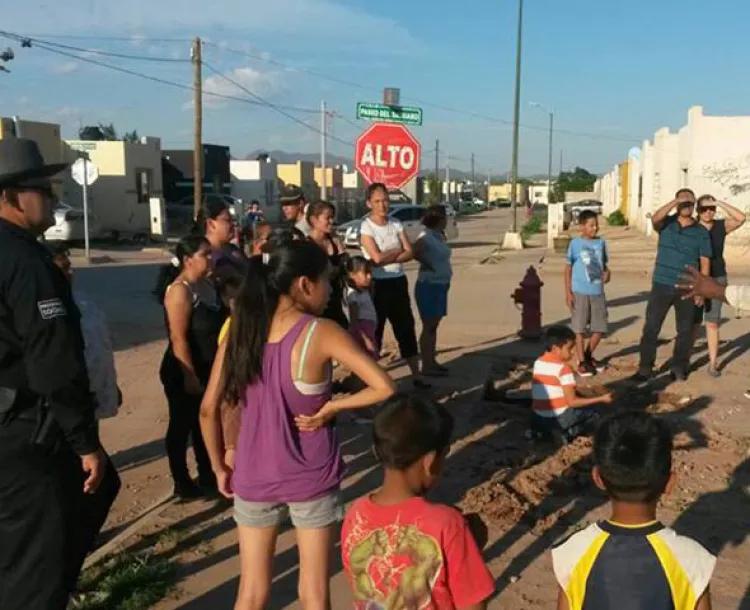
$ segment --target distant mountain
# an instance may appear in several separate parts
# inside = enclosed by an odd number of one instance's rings
[[[263,153],[280,163],[293,163],[298,160],[312,162],[318,167],[320,163],[320,153],[298,153],[279,150],[262,150],[258,149],[246,155],[245,159],[253,160]],[[350,172],[354,170],[354,160],[350,158],[329,154],[326,161],[329,166],[339,166],[346,165]],[[471,172],[455,168],[450,168],[450,179],[471,181]],[[426,162],[420,174],[422,176],[427,176],[434,173],[434,159],[431,164]],[[520,176],[524,178],[537,181],[547,180],[547,175],[536,174],[531,176]],[[500,174],[492,173],[492,181],[503,180],[510,172]],[[486,181],[486,174],[477,171],[475,178],[480,183]],[[445,179],[445,168],[441,166],[439,177]]]

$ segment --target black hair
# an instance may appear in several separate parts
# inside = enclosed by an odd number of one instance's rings
[[[578,218],[578,224],[582,226],[587,223],[591,219],[598,219],[598,213],[592,210],[584,210],[579,213]]]
[[[436,228],[442,220],[446,219],[447,215],[447,211],[445,207],[441,205],[433,205],[428,207],[421,220],[422,225],[430,229]]]
[[[545,346],[548,351],[555,347],[562,347],[567,344],[576,340],[576,334],[569,327],[561,325],[556,325],[549,328],[545,331]]]
[[[7,185],[0,187],[0,199],[4,198],[7,203],[12,206],[18,208],[19,206],[19,198],[20,188],[16,186],[12,185]]]
[[[372,182],[367,188],[365,193],[366,199],[369,201],[373,195],[377,190],[383,190],[386,195],[390,194],[389,193],[388,189],[384,183],[380,182]]]
[[[677,190],[675,194],[675,198],[676,198],[683,194],[688,194],[695,198],[695,194],[693,190],[689,188],[681,188]]]
[[[46,245],[48,251],[53,258],[62,257],[70,257],[70,251],[66,244],[62,242],[48,242]]]
[[[209,245],[204,236],[192,234],[181,239],[176,246],[174,250],[174,262],[167,265],[163,265],[159,270],[156,286],[153,292],[160,304],[163,303],[167,288],[172,284],[182,271],[184,267],[184,259],[195,255],[201,248]]]
[[[229,257],[222,257],[216,263],[214,270],[214,279],[217,290],[222,301],[228,306],[230,302],[236,298],[241,288],[245,276],[244,269],[244,264],[238,262]]]
[[[323,200],[319,200],[308,205],[306,213],[306,219],[309,225],[311,217],[317,217],[321,215],[326,209],[330,210],[335,217],[336,210],[335,206],[329,202]]]
[[[449,448],[454,426],[454,418],[444,406],[420,397],[399,393],[387,400],[379,410],[373,421],[373,449],[378,459],[385,469],[406,470],[421,458],[431,452],[442,454]]]
[[[273,226],[266,242],[261,249],[263,253],[269,254],[278,248],[292,243],[298,241],[303,241],[307,239],[305,235],[293,225],[283,224]]]
[[[342,256],[342,264],[345,274],[345,281],[347,285],[352,288],[356,288],[353,281],[350,276],[360,271],[372,272],[372,261],[360,255],[351,256],[346,254]]]
[[[190,234],[204,236],[206,232],[206,224],[208,220],[215,220],[225,211],[229,210],[228,204],[220,199],[212,198],[207,200],[198,212]]]
[[[664,420],[642,411],[626,411],[609,416],[602,420],[594,435],[594,458],[607,492],[614,500],[635,503],[650,503],[658,499],[664,492],[671,476],[673,436]]]
[[[225,361],[232,364],[224,366],[224,391],[227,399],[236,404],[243,399],[246,389],[262,377],[263,355],[273,317],[281,296],[289,293],[295,281],[301,277],[306,277],[313,281],[318,280],[328,269],[328,258],[321,248],[314,243],[306,240],[290,239],[282,243],[277,243],[268,256],[255,256],[250,259],[242,288],[236,299]]]

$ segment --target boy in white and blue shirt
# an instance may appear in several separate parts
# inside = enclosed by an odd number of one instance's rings
[[[604,285],[609,281],[608,254],[606,241],[598,237],[598,218],[595,212],[587,210],[580,213],[578,220],[581,233],[581,237],[573,239],[569,246],[564,277],[567,303],[572,313],[572,328],[576,335],[576,350],[579,364],[577,370],[578,375],[582,377],[591,377],[605,368],[592,356],[602,337],[608,330],[608,313]],[[589,336],[587,342],[586,335],[588,330]]]

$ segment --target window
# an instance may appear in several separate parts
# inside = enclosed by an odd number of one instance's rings
[[[393,218],[398,220],[403,223],[408,222],[415,221],[420,218],[420,208],[409,207],[409,208],[400,209],[394,212],[392,215]]]
[[[136,186],[137,202],[140,204],[148,204],[150,200],[152,191],[152,171],[149,169],[136,169]]]

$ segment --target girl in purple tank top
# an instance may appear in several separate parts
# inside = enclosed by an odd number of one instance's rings
[[[349,334],[336,323],[316,317],[325,310],[329,295],[328,258],[316,244],[302,240],[280,244],[270,256],[251,258],[248,274],[235,304],[229,338],[220,348],[202,407],[202,430],[222,494],[234,498],[242,564],[236,610],[264,607],[268,603],[277,530],[288,516],[297,530],[300,559],[300,597],[306,608],[328,608],[329,557],[334,541],[334,527],[343,514],[339,489],[344,472],[338,440],[331,420],[342,411],[369,407],[392,395],[396,387],[384,371],[357,345]],[[234,472],[225,465],[218,396],[243,408]],[[342,399],[331,401],[331,372],[334,359],[365,381],[366,389]]]

